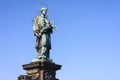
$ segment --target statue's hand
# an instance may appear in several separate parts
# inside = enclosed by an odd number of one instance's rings
[[[34,33],[35,36],[40,37],[41,35],[41,33]]]
[[[40,34],[39,32],[37,37],[40,37],[41,36],[41,32]]]
[[[58,28],[56,27],[52,27],[53,30],[58,30]]]

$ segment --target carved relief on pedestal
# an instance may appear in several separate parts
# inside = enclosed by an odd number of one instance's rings
[[[45,80],[55,80],[55,74],[53,72],[47,71],[45,73]]]
[[[24,75],[20,75],[18,78],[18,80],[32,80],[30,76]]]
[[[39,70],[37,69],[32,69],[34,70],[29,70],[26,72],[28,76],[30,76],[32,80],[38,80],[40,76]]]

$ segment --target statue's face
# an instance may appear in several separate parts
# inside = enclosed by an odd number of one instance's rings
[[[43,15],[46,15],[46,12],[48,11],[44,10],[42,12]]]

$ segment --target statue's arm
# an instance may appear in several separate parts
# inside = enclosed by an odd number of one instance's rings
[[[35,36],[40,37],[40,31],[38,25],[38,19],[37,15],[34,19],[34,24],[33,28],[34,34]]]
[[[42,34],[38,31],[34,31],[34,35],[38,37],[42,36],[40,35]]]
[[[57,28],[58,27],[54,26],[52,22],[50,22],[50,26],[51,26],[53,30],[57,30]]]

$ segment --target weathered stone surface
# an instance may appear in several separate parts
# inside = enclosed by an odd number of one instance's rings
[[[26,75],[19,76],[19,79],[17,80],[57,80],[56,77],[56,71],[61,69],[61,65],[56,64],[51,62],[46,62],[48,61],[44,62],[32,62],[28,64],[24,64],[23,67],[24,70],[26,70]]]

